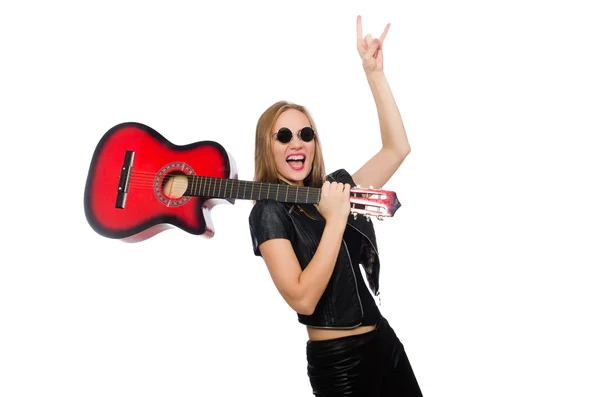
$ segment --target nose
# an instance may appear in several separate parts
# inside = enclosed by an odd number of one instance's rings
[[[292,135],[292,139],[289,143],[289,146],[292,147],[301,147],[303,143],[303,142],[298,135],[299,134],[294,134]]]

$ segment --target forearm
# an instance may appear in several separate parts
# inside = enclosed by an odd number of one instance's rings
[[[399,155],[407,155],[410,151],[410,147],[399,109],[397,105],[386,77],[383,71],[373,71],[367,73],[367,80],[375,102],[379,120],[383,148],[391,150]]]
[[[344,225],[340,225],[327,223],[323,232],[321,240],[313,258],[305,269],[301,273],[299,277],[298,290],[298,295],[306,312],[311,315],[327,286],[335,266],[336,262],[342,242],[343,233],[345,229]]]

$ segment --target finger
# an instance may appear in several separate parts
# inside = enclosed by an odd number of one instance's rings
[[[365,36],[365,41],[368,47],[369,46],[370,46],[373,40],[372,36],[370,35],[372,34],[367,34],[366,38]]]
[[[356,22],[357,28],[357,41],[359,42],[363,40],[362,27],[362,20],[360,15],[358,15],[357,18]]]
[[[388,23],[385,28],[384,31],[380,37],[381,46],[383,44],[385,37],[386,37],[390,27],[391,23]]]
[[[357,47],[360,55],[362,56],[366,50],[367,50],[368,46],[364,40],[361,40],[361,41],[357,43]]]

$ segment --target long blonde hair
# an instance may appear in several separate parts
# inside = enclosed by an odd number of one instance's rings
[[[315,150],[313,162],[308,181],[305,181],[306,186],[321,187],[325,181],[326,177],[322,150],[315,123],[307,109],[303,106],[285,101],[278,101],[269,107],[260,117],[257,123],[255,141],[255,172],[254,181],[258,182],[277,183],[279,178],[276,168],[271,149],[272,143],[272,129],[275,122],[281,113],[289,109],[294,109],[303,113],[308,119],[312,128],[315,132]]]

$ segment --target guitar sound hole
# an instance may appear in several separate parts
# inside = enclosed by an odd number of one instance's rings
[[[173,199],[178,199],[182,197],[188,186],[188,180],[186,176],[183,172],[179,171],[175,171],[168,174],[164,177],[162,187],[163,194],[168,198]]]

